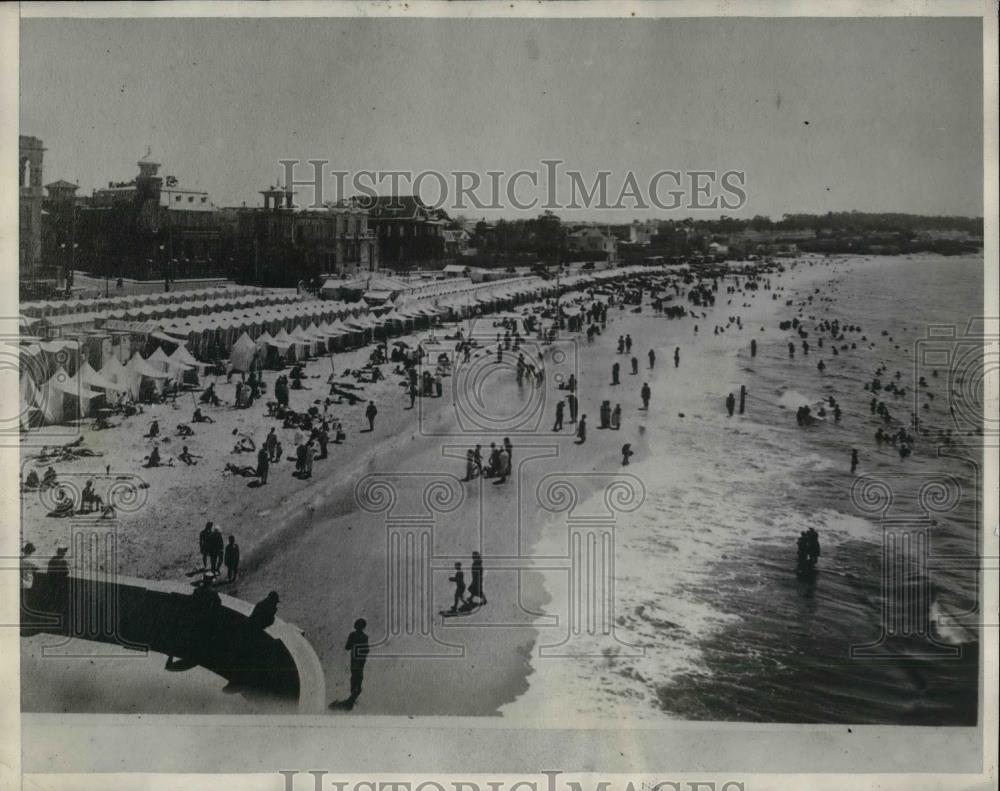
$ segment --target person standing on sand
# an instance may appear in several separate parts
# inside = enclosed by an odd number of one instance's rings
[[[574,393],[570,393],[566,398],[570,413],[570,421],[572,425],[577,422],[578,408],[578,400]]]
[[[202,557],[203,569],[208,568],[208,561],[210,553],[210,541],[213,525],[213,521],[208,521],[203,529],[199,534],[199,550]]]
[[[625,335],[625,350],[626,354],[630,354],[632,346],[632,340],[630,334]]]
[[[216,575],[220,572],[224,550],[224,541],[219,526],[213,526],[209,539],[209,557],[211,565],[211,571]]]
[[[364,630],[367,625],[365,619],[359,618],[354,623],[354,631],[349,635],[344,648],[350,652],[350,695],[345,702],[346,708],[352,709],[361,693],[364,676],[364,668],[369,649],[369,639]]]
[[[224,564],[227,570],[227,578],[230,583],[234,582],[237,578],[240,559],[240,552],[238,544],[235,541],[235,536],[230,535],[224,553]]]
[[[586,440],[586,416],[584,413],[580,418],[576,434],[577,437],[576,444],[583,444]]]
[[[648,383],[644,383],[641,389],[640,393],[643,404],[642,410],[648,411],[649,407],[649,403],[651,396],[651,391],[649,387]]]
[[[477,469],[475,459],[475,453],[473,449],[469,449],[467,452],[466,463],[466,470],[465,477],[461,479],[464,483],[470,481],[477,476]]]
[[[674,360],[675,368],[679,367],[680,353],[679,347],[675,347]],[[695,332],[697,332],[697,327],[695,327]]]
[[[638,371],[639,362],[637,357],[633,356],[631,359],[631,369],[632,367],[631,374],[633,375],[637,375]]]
[[[649,367],[652,371],[653,367],[654,369],[656,356],[654,350],[650,349],[648,353]]]
[[[561,431],[563,427],[564,412],[565,403],[561,398],[556,404],[556,408],[555,423],[552,430],[555,432]]]
[[[257,475],[260,481],[260,485],[263,485],[267,483],[270,462],[268,453],[266,447],[262,446],[258,451],[257,460]]]
[[[369,424],[369,432],[373,432],[375,418],[378,412],[377,408],[375,405],[374,401],[369,401],[365,414]]]
[[[854,475],[859,465],[858,453],[857,449],[851,449],[851,474]]]
[[[726,408],[728,412],[728,416],[732,417],[734,413],[735,405],[735,397],[733,393],[729,393],[727,397],[725,402]]]
[[[483,568],[481,554],[475,550],[472,554],[471,580],[469,587],[469,602],[473,604],[473,599],[481,599],[480,604],[484,605],[488,603],[484,593],[483,578]]]
[[[275,432],[275,428],[272,427],[267,436],[264,443],[264,447],[267,451],[268,459],[271,462],[277,461],[277,436]]]
[[[619,363],[615,362],[612,367],[612,380],[611,385],[614,386],[619,384],[619,377],[620,367]]]
[[[620,430],[621,422],[621,416],[622,410],[620,404],[617,404],[611,414],[610,424],[613,430]]]

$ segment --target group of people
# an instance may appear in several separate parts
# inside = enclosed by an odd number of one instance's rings
[[[494,483],[499,484],[506,483],[511,474],[512,456],[513,447],[509,437],[504,437],[501,445],[494,442],[490,443],[490,450],[485,465],[483,460],[482,445],[477,445],[473,448],[468,450],[466,456],[466,472],[463,481],[467,482],[477,478],[495,478]]]
[[[221,574],[221,569],[224,564],[227,572],[227,581],[231,583],[236,581],[239,573],[240,557],[240,550],[234,535],[229,535],[227,544],[224,539],[220,527],[209,520],[199,535],[199,550],[202,560],[202,567],[213,581]]]

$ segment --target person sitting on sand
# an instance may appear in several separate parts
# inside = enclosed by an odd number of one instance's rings
[[[202,458],[203,457],[191,454],[187,446],[185,445],[178,457],[184,463],[189,466],[193,466],[197,464],[197,459]]]
[[[150,425],[149,431],[146,436],[148,438],[157,438],[160,433],[160,429],[158,421],[154,419]]]
[[[214,419],[202,413],[200,407],[197,407],[194,412],[191,422],[196,423],[215,423]]]
[[[41,482],[37,473],[35,470],[30,470],[24,482],[23,487],[24,491],[34,491],[39,489]]]
[[[182,423],[178,425],[176,432],[177,436],[184,438],[189,437],[194,435],[194,431],[190,427],[188,424]]]
[[[161,458],[158,446],[154,446],[148,457],[146,457],[144,466],[148,468],[157,467],[161,465]]]
[[[103,510],[104,505],[103,500],[94,490],[93,485],[93,480],[88,480],[85,484],[84,488],[81,493],[81,501],[80,508],[81,512],[86,511],[92,511],[96,505],[98,510]]]
[[[256,452],[257,449],[253,439],[249,435],[241,435],[231,452],[236,454],[246,452]]]

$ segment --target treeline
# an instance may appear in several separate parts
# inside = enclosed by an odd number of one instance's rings
[[[862,233],[890,233],[931,231],[960,231],[975,236],[982,236],[984,224],[982,216],[977,218],[958,216],[932,216],[890,212],[872,213],[852,211],[848,212],[829,212],[825,214],[784,214],[780,220],[774,221],[770,217],[759,215],[749,219],[743,219],[724,216],[713,220],[687,220],[683,222],[710,233],[725,234],[749,230],[762,232],[771,231],[852,231]]]

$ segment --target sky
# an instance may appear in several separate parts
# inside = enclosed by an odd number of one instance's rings
[[[653,216],[668,219],[849,210],[982,215],[983,86],[981,21],[975,19],[597,20],[29,20],[22,22],[20,62],[20,132],[41,138],[46,146],[43,179],[79,182],[82,195],[110,181],[131,179],[146,148],[181,185],[208,190],[217,205],[260,205],[259,192],[280,179],[280,158],[323,159],[339,170],[475,171],[541,171],[543,159],[560,159],[590,182],[599,170],[610,171],[610,203],[630,170],[643,190],[658,171],[744,171],[746,202],[734,210],[690,210],[690,193],[677,209],[564,210],[557,215],[612,223]],[[472,217],[535,216],[539,209],[520,212],[506,202],[503,210],[448,211]]]

